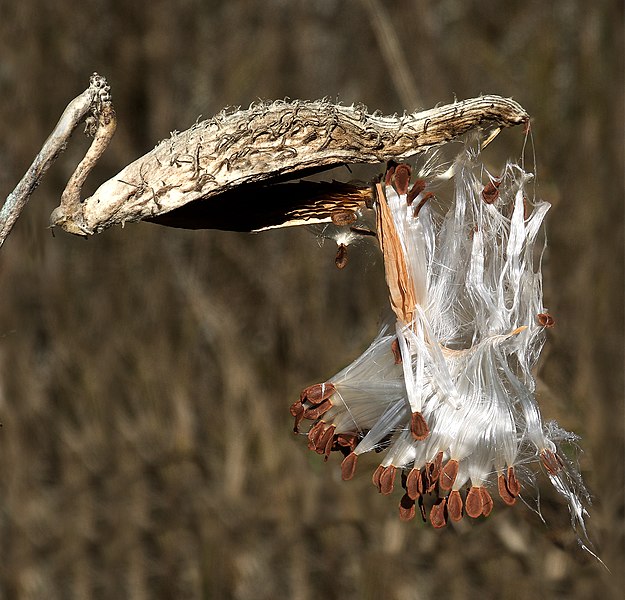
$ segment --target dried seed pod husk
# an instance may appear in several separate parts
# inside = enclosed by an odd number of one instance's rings
[[[516,125],[528,121],[528,115],[516,102],[496,96],[483,96],[416,113],[390,117],[377,117],[359,106],[343,106],[324,101],[280,101],[256,104],[245,110],[223,112],[210,120],[199,122],[186,131],[175,133],[99,187],[92,196],[80,201],[80,186],[67,190],[60,207],[52,213],[51,224],[81,235],[99,232],[113,225],[144,220],[174,227],[227,229],[238,231],[258,231],[273,227],[329,222],[336,210],[357,210],[370,200],[370,189],[339,182],[313,182],[291,183],[309,174],[351,163],[381,163],[393,158],[401,160],[460,136],[474,128],[492,129]]]

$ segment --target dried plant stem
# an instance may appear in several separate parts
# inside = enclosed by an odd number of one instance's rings
[[[361,0],[370,17],[370,21],[376,37],[377,42],[400,99],[404,106],[416,107],[424,105],[422,101],[409,67],[391,19],[385,6],[380,0]]]
[[[54,129],[26,173],[13,191],[9,194],[0,210],[0,248],[8,236],[31,195],[37,187],[46,172],[56,159],[64,150],[71,135],[76,127],[90,110],[94,109],[95,105],[108,100],[108,87],[104,78],[94,74],[91,79],[89,88],[71,101],[66,108]]]
[[[527,121],[528,115],[517,102],[497,96],[482,96],[417,113],[386,117],[368,113],[363,106],[343,106],[324,101],[303,101],[263,103],[229,113],[224,112],[160,143],[152,151],[130,164],[114,177],[100,186],[92,196],[79,205],[76,185],[72,190],[72,206],[81,210],[77,213],[68,213],[63,203],[52,215],[51,224],[60,226],[71,233],[96,233],[113,225],[159,217],[197,200],[216,199],[250,184],[274,184],[277,180],[296,179],[308,173],[350,163],[378,163],[393,159],[403,159],[456,138],[474,128],[493,129],[516,125]],[[229,200],[220,204],[222,227],[235,229],[241,218],[241,205]],[[314,211],[303,202],[297,224],[304,222]],[[266,209],[276,208],[269,197]],[[292,224],[286,216],[279,225]],[[209,213],[211,204],[201,203]]]

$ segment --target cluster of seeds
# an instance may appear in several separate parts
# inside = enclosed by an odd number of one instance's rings
[[[490,175],[478,161],[479,153],[468,149],[447,170],[439,167],[421,171],[411,187],[411,166],[390,162],[383,180],[375,186],[376,233],[383,256],[391,306],[396,323],[385,326],[362,356],[326,382],[308,387],[291,407],[297,433],[304,421],[313,422],[307,433],[309,448],[328,459],[332,452],[342,453],[341,473],[344,481],[354,477],[359,455],[373,450],[384,455],[373,475],[372,482],[382,495],[392,494],[398,475],[404,492],[399,504],[400,518],[410,521],[418,512],[437,529],[464,517],[487,517],[494,508],[494,494],[506,505],[514,505],[525,487],[534,483],[531,465],[540,465],[556,489],[568,500],[573,526],[584,531],[588,495],[574,464],[560,451],[559,444],[577,439],[551,422],[543,422],[535,396],[535,382],[532,374],[544,342],[544,331],[555,323],[542,303],[541,253],[534,251],[549,204],[528,197],[527,186],[532,177],[511,163],[497,176]],[[450,199],[441,198],[437,188],[443,179],[454,186]]]

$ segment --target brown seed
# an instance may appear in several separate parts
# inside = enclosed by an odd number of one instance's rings
[[[408,521],[414,518],[416,513],[415,503],[414,499],[410,498],[408,494],[404,494],[400,501],[399,507],[400,519],[403,521]]]
[[[440,498],[432,507],[430,513],[430,522],[434,528],[443,528],[446,524],[446,517],[445,513],[446,503],[446,498]]]
[[[555,321],[553,317],[548,313],[538,313],[537,316],[537,320],[541,326],[547,328],[551,328],[555,326]]]
[[[372,478],[372,482],[374,486],[378,488],[378,491],[381,491],[380,479],[381,475],[385,468],[381,465],[379,465],[374,472]]]
[[[335,264],[338,269],[344,269],[348,262],[347,246],[344,243],[339,244],[335,258]]]
[[[456,478],[458,473],[459,465],[458,461],[454,459],[450,459],[445,465],[442,469],[439,479],[439,485],[441,490],[447,491],[451,490]]]
[[[497,180],[493,181],[490,181],[484,188],[482,192],[482,198],[487,204],[491,204],[495,202],[499,195],[498,189],[501,183],[501,180]]]
[[[483,509],[483,505],[481,493],[480,488],[476,486],[472,486],[469,491],[466,498],[465,505],[465,509],[468,516],[475,518],[481,516]]]
[[[407,195],[407,201],[408,205],[411,205],[416,197],[422,192],[423,192],[426,186],[426,183],[424,179],[417,179],[410,190]]]
[[[337,248],[337,251],[335,257],[335,264],[338,269],[344,269],[348,262],[348,256],[347,245],[343,243],[340,243]]]
[[[294,427],[293,429],[294,433],[299,433],[299,426],[301,422],[304,417],[304,413],[305,409],[298,399],[290,408],[290,413],[294,418]]]
[[[343,480],[347,481],[352,479],[355,473],[358,455],[353,452],[346,457],[344,459],[341,464],[341,475]]]
[[[558,455],[548,449],[542,449],[540,453],[540,458],[543,466],[547,471],[551,475],[555,476],[562,469],[563,465],[562,461]]]
[[[396,474],[396,468],[394,465],[390,465],[384,469],[380,476],[380,492],[384,495],[390,495],[394,488],[394,482]]]
[[[428,193],[425,193],[420,201],[413,211],[413,218],[417,218],[421,210],[427,201],[434,197],[434,193],[430,192],[426,192]]]
[[[332,223],[337,226],[345,226],[350,225],[357,220],[357,216],[354,211],[348,210],[339,210],[332,212],[331,217]]]
[[[411,168],[409,164],[402,163],[397,166],[394,173],[394,178],[395,188],[400,196],[408,193],[409,184],[411,175]]]
[[[482,514],[484,517],[488,517],[492,511],[494,504],[492,497],[488,491],[485,487],[480,487],[480,492],[482,499]]]
[[[508,490],[512,496],[517,497],[520,492],[520,484],[516,476],[515,471],[513,466],[509,466],[507,472],[507,476],[506,483]]]
[[[304,412],[304,408],[300,400],[298,400],[291,405],[289,411],[290,409],[290,414],[294,417],[296,417]]]
[[[413,412],[411,416],[411,423],[410,427],[413,438],[418,441],[423,441],[428,437],[430,432],[426,421],[421,412]]]
[[[463,505],[462,498],[458,490],[452,490],[448,497],[447,501],[447,505],[449,518],[453,521],[461,521],[463,514]]]
[[[432,491],[432,489],[429,485],[429,481],[427,473],[427,469],[420,470],[420,477],[418,481],[418,490],[420,495],[422,496]]]
[[[305,409],[303,413],[303,417],[310,420],[316,420],[328,411],[333,406],[331,400],[327,399],[310,409]]]
[[[310,429],[307,436],[309,441],[308,442],[308,448],[314,451],[316,450],[318,442],[320,438],[324,433],[326,424],[322,421],[317,421]]]
[[[402,364],[402,358],[398,340],[397,338],[394,338],[392,342],[391,343],[391,350],[393,354],[394,358],[394,362],[396,365],[401,364]]]
[[[439,479],[442,467],[443,453],[442,451],[439,451],[435,457],[434,461],[430,464],[429,475],[430,484],[433,486]]]
[[[313,404],[319,404],[333,395],[335,391],[335,386],[331,383],[324,383],[322,384],[316,384],[308,387],[303,390],[300,395],[301,402],[307,401]]]
[[[498,479],[498,488],[499,494],[501,498],[507,505],[511,506],[516,503],[516,498],[512,495],[508,489],[506,483],[504,474],[499,474]]]
[[[333,443],[334,434],[336,427],[332,425],[327,428],[322,437],[320,438],[316,449],[317,453],[321,454],[325,456],[325,460],[327,460],[330,454]]]
[[[416,500],[421,494],[418,488],[422,489],[421,480],[421,472],[419,469],[413,468],[410,472],[407,477],[406,484],[406,489],[408,496],[414,500]]]
[[[357,437],[355,434],[345,433],[338,433],[335,440],[338,445],[352,450],[356,447],[357,443]]]

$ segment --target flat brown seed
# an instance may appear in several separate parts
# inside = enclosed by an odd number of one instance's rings
[[[484,188],[482,192],[482,198],[487,204],[491,204],[495,202],[499,195],[498,189],[501,183],[501,181],[494,180],[496,181],[490,181]]]
[[[420,485],[421,479],[421,472],[419,469],[413,468],[410,472],[407,477],[406,484],[406,489],[408,496],[414,500],[416,500],[422,493],[418,490],[423,487]]]
[[[381,491],[380,486],[380,479],[381,475],[385,468],[381,465],[379,465],[374,472],[372,478],[372,482],[375,487],[378,488],[378,491]]]
[[[466,514],[472,518],[476,518],[482,515],[483,507],[482,497],[481,493],[480,488],[476,486],[472,486],[469,491],[466,498],[465,505]]]
[[[414,518],[416,514],[415,499],[410,498],[408,494],[404,494],[400,501],[399,507],[400,519],[403,521],[408,521]]]
[[[445,513],[446,503],[446,498],[440,498],[432,507],[430,513],[430,522],[434,528],[443,528],[446,524],[446,517]]]
[[[548,449],[542,449],[540,453],[540,457],[542,465],[547,471],[551,475],[557,475],[562,468],[563,464],[561,459],[555,453]]]
[[[416,207],[415,208],[413,212],[413,218],[417,218],[421,210],[427,201],[434,197],[434,193],[432,192],[428,192],[423,195],[423,196]]]
[[[449,518],[453,521],[461,521],[463,514],[463,503],[462,498],[458,490],[452,490],[448,497],[447,502],[447,506]]]
[[[303,414],[304,410],[305,410],[301,402],[299,400],[295,402],[290,406],[290,413],[293,417],[297,417],[298,415]]]
[[[290,408],[290,413],[294,418],[294,425],[293,429],[294,433],[299,433],[299,426],[304,417],[304,410],[305,410],[300,401],[296,401]]]
[[[356,447],[357,443],[357,437],[355,434],[345,433],[340,433],[336,435],[336,440],[337,444],[343,447],[349,448],[352,450]]]
[[[358,455],[353,452],[346,457],[344,459],[341,464],[341,475],[343,480],[347,481],[352,479],[355,473]]]
[[[317,453],[324,455],[326,461],[330,454],[332,447],[333,443],[334,433],[337,427],[333,426],[328,427],[321,438],[319,440],[317,447]]]
[[[347,247],[344,243],[339,244],[335,258],[335,264],[338,269],[344,269],[348,262],[348,258]]]
[[[339,226],[345,226],[350,225],[357,220],[357,216],[354,211],[348,210],[338,210],[331,213],[331,219],[333,224]]]
[[[555,326],[555,321],[553,317],[548,313],[538,313],[537,316],[537,320],[541,326],[547,328],[551,328]]]
[[[321,384],[315,384],[306,388],[301,392],[300,399],[303,401],[307,401],[313,404],[319,404],[333,395],[335,391],[335,386],[331,383],[323,383]]]
[[[394,358],[394,362],[396,365],[401,364],[402,364],[402,358],[398,340],[397,338],[394,338],[392,342],[391,343],[391,350],[393,354]]]
[[[454,459],[450,459],[445,465],[442,469],[439,479],[439,486],[442,490],[447,491],[451,490],[456,478],[458,473],[459,465],[458,461]]]
[[[492,511],[494,505],[493,498],[485,487],[480,487],[480,492],[482,499],[482,514],[484,517],[488,517]]]
[[[311,428],[308,433],[308,448],[314,451],[317,447],[318,442],[320,438],[324,433],[326,424],[322,421],[317,421]]]
[[[384,495],[390,495],[394,488],[394,482],[396,474],[396,468],[394,465],[390,465],[384,469],[380,476],[380,492]]]
[[[507,505],[511,506],[516,503],[516,498],[511,495],[507,487],[505,477],[503,474],[499,474],[498,479],[498,488],[499,494],[501,498]]]
[[[422,441],[426,439],[429,435],[430,431],[426,421],[421,412],[413,412],[411,416],[411,423],[410,427],[413,438],[418,441]]]
[[[411,205],[416,197],[422,192],[423,192],[426,186],[426,181],[423,179],[417,179],[413,185],[407,195],[407,201],[408,205]]]
[[[316,420],[328,411],[333,406],[331,400],[327,399],[312,408],[304,410],[302,417],[311,420]]]
[[[411,168],[409,164],[402,163],[397,166],[394,173],[394,178],[395,188],[399,195],[404,195],[408,193],[409,185],[411,174]]]
[[[433,484],[439,479],[442,467],[443,453],[442,451],[439,451],[436,456],[430,468],[429,477],[431,484]]]
[[[520,492],[520,484],[516,476],[515,471],[513,466],[509,466],[507,472],[507,478],[506,483],[508,490],[512,496],[517,497]]]

